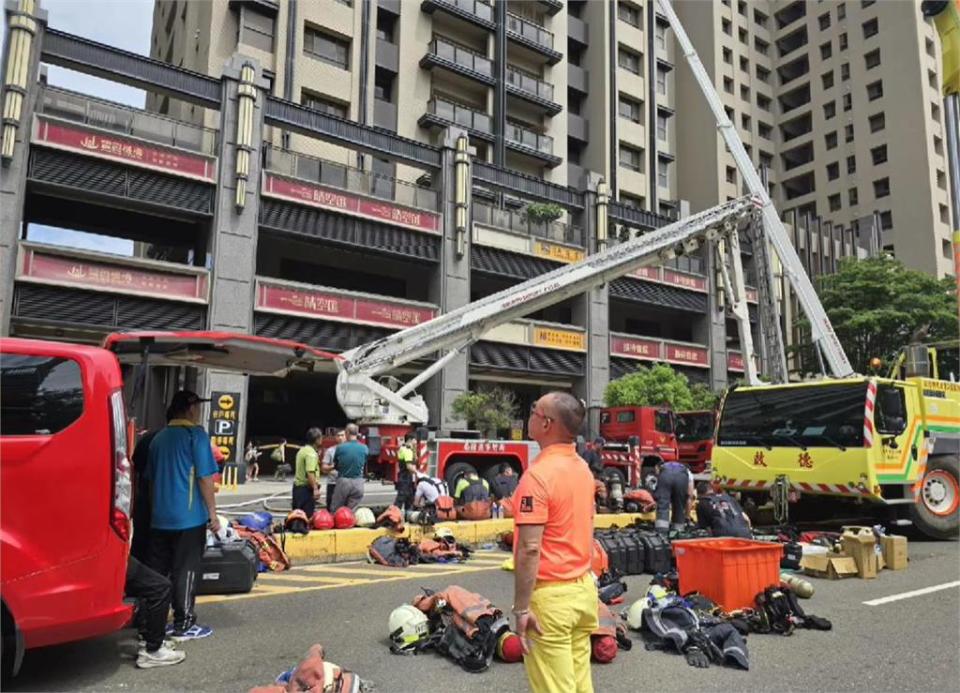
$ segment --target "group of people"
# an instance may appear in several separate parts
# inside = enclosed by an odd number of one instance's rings
[[[294,467],[294,479],[292,491],[292,510],[303,510],[308,518],[313,516],[322,492],[324,496],[321,505],[332,513],[344,506],[356,511],[363,499],[365,471],[369,451],[367,446],[359,440],[359,427],[352,423],[336,433],[335,441],[325,447],[323,432],[314,426],[306,432],[306,443],[298,450]]]
[[[654,497],[657,503],[655,529],[663,535],[684,530],[695,506],[698,527],[710,530],[713,536],[752,538],[752,532],[749,518],[735,498],[726,493],[718,491],[709,483],[704,481],[695,485],[693,475],[685,464],[678,462],[666,462],[661,465]]]
[[[136,490],[131,548],[125,587],[126,594],[140,601],[137,619],[139,642],[136,663],[142,669],[178,664],[187,656],[175,643],[209,637],[213,630],[198,623],[195,611],[196,587],[208,529],[218,535],[221,530],[215,503],[215,477],[218,471],[209,436],[200,424],[200,406],[205,401],[194,392],[183,390],[175,394],[168,408],[166,426],[141,438],[134,449],[133,464]],[[171,605],[173,610],[173,622],[167,625]]]

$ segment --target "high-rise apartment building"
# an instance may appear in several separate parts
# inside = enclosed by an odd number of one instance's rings
[[[196,71],[216,74],[234,50],[256,57],[269,73],[275,95],[421,141],[434,141],[447,124],[466,126],[480,158],[553,182],[578,187],[586,170],[603,175],[620,201],[661,214],[679,214],[682,199],[695,211],[743,193],[741,177],[716,134],[715,123],[677,48],[668,24],[651,0],[609,2],[578,0],[530,0],[487,3],[483,0],[214,0],[207,2],[156,0],[151,56]],[[801,229],[797,240],[814,274],[844,252],[841,244],[883,247],[912,267],[941,276],[952,272],[944,124],[939,94],[938,38],[913,2],[766,0],[678,0],[676,8],[755,164],[766,169],[772,196],[785,217]],[[356,165],[356,156],[332,146],[274,131],[272,144]],[[147,107],[187,120],[203,120],[193,107],[151,96]],[[361,165],[375,171],[388,165],[374,160]]]

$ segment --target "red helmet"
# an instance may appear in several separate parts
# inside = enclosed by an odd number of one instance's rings
[[[601,663],[611,663],[615,658],[618,651],[617,639],[609,635],[601,635],[592,637],[592,653],[594,661]]]
[[[504,662],[513,663],[523,661],[522,643],[518,635],[510,631],[505,631],[500,637],[498,641],[496,651],[499,658]]]
[[[354,528],[356,524],[356,520],[353,511],[345,506],[340,508],[335,512],[333,517],[334,523],[334,527],[338,529]]]
[[[319,530],[328,530],[334,528],[334,519],[330,512],[325,509],[321,509],[314,512],[311,522],[313,528]]]
[[[295,533],[305,534],[309,533],[309,520],[302,509],[297,509],[290,512],[285,519],[284,525],[286,530]]]

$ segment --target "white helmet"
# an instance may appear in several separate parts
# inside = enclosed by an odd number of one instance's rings
[[[412,648],[421,641],[429,637],[429,624],[426,615],[412,604],[405,604],[394,609],[389,618],[388,625],[389,636],[391,643],[391,651],[398,652]]]
[[[376,521],[373,511],[367,507],[362,507],[357,509],[355,516],[355,523],[357,527],[373,527]]]
[[[625,615],[627,623],[630,629],[635,630],[640,630],[642,625],[642,612],[647,607],[648,603],[646,598],[642,598],[637,600],[630,606]]]

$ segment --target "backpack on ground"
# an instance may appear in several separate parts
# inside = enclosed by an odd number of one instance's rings
[[[374,563],[391,567],[407,567],[412,564],[418,564],[420,557],[420,552],[417,546],[413,545],[406,539],[396,539],[386,536],[376,538],[369,548],[369,556]]]
[[[287,570],[291,567],[291,561],[274,536],[257,531],[251,530],[243,525],[235,524],[234,528],[238,536],[251,542],[257,550],[258,557],[263,568],[268,571],[279,572]]]
[[[492,511],[492,503],[489,497],[485,500],[475,500],[467,502],[456,508],[456,515],[458,519],[473,521],[490,519]]]
[[[503,614],[484,597],[457,586],[449,586],[445,590],[433,593],[427,590],[414,600],[414,605],[430,618],[433,631],[433,640],[436,650],[456,661],[465,671],[473,673],[485,671],[492,661],[500,636],[509,630],[509,625]]]

